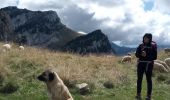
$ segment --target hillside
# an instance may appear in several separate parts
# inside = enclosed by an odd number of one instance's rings
[[[136,84],[135,86],[136,80],[136,60],[133,55],[133,64],[120,64],[121,57],[113,56],[92,56],[94,55],[85,56],[75,55],[66,53],[56,52],[51,52],[47,50],[43,49],[38,49],[30,47],[26,47],[23,51],[18,49],[17,45],[13,44],[12,50],[6,52],[2,52],[2,43],[0,43],[1,50],[0,55],[1,56],[0,61],[0,100],[47,100],[47,92],[45,84],[44,84],[35,78],[45,69],[50,67],[48,66],[54,66],[49,68],[51,68],[56,70],[60,76],[68,86],[72,84],[85,82],[89,84],[91,88],[91,93],[85,96],[81,96],[73,86],[69,88],[75,100],[134,100],[135,93],[136,89]],[[155,73],[153,78],[154,82],[154,87],[153,96],[154,100],[169,100],[170,98],[169,91],[170,93],[170,87],[167,82],[170,81],[170,73]],[[112,83],[114,87],[111,89],[104,88],[103,83],[108,82],[108,81]],[[168,57],[169,55],[159,52],[159,59],[163,59]],[[146,81],[143,85],[144,87],[143,95],[145,96],[146,90]]]
[[[100,30],[96,30],[92,32],[91,32],[86,35],[81,36],[74,39],[67,43],[64,48],[65,50],[66,51],[74,53],[83,54],[95,53],[98,54],[113,54],[114,52],[114,48],[112,52],[112,50],[111,45],[109,41],[107,36]]]
[[[21,9],[11,6],[13,7],[7,7],[0,9],[0,14],[1,12],[5,13],[4,19],[8,19],[5,24],[1,24],[0,29],[3,27],[10,27],[3,30],[1,30],[1,35],[5,36],[7,37],[2,37],[1,41],[7,41],[5,40],[12,41],[22,44],[26,44],[30,46],[35,46],[47,48],[56,50],[57,49],[61,49],[61,47],[65,45],[68,41],[70,41],[75,38],[82,35],[72,30],[66,26],[61,22],[59,17],[55,11],[33,11],[26,9]],[[10,32],[10,36],[9,34]]]
[[[7,36],[10,35],[11,31],[12,33],[11,29],[12,31],[11,27],[12,28],[10,21],[10,19],[9,14],[8,16],[5,12],[1,11],[0,12],[0,41],[5,40],[3,41],[7,40]]]

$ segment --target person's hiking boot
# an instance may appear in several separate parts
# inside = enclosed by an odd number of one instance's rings
[[[142,100],[142,97],[139,95],[138,94],[135,98],[137,99],[135,100]]]
[[[151,96],[147,96],[145,100],[151,100]]]

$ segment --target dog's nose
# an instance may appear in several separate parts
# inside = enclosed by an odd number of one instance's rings
[[[46,82],[45,81],[47,80],[41,75],[37,77],[38,80]]]
[[[43,77],[44,76],[40,75],[36,78],[41,81],[43,80]]]
[[[38,76],[37,79],[40,80],[40,76]]]

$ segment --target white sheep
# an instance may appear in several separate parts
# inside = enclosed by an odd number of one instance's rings
[[[21,50],[24,50],[25,49],[24,46],[19,46],[20,51]]]
[[[3,47],[5,51],[10,50],[11,49],[11,45],[9,44],[4,44]]]
[[[132,56],[132,53],[127,53],[128,56]]]
[[[167,58],[163,61],[169,66],[169,71],[170,69],[170,58]]]
[[[154,67],[152,68],[156,71],[161,72],[168,72],[168,70],[161,64],[157,62],[154,62]]]
[[[129,56],[124,56],[121,61],[121,63],[130,62],[132,61],[132,56],[131,56],[127,55]]]
[[[168,64],[163,61],[159,60],[155,60],[155,62],[162,64],[169,72],[170,70],[170,69],[169,65],[166,65]]]

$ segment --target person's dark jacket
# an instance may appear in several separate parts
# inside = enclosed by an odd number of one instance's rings
[[[138,46],[135,54],[137,58],[139,58],[140,61],[152,61],[157,59],[157,46],[155,42],[152,42],[152,35],[150,34],[148,35],[147,33],[143,38],[146,36],[150,39],[150,42],[148,44],[144,44],[144,42]],[[146,57],[143,57],[142,55],[142,51],[145,51],[146,53]]]

